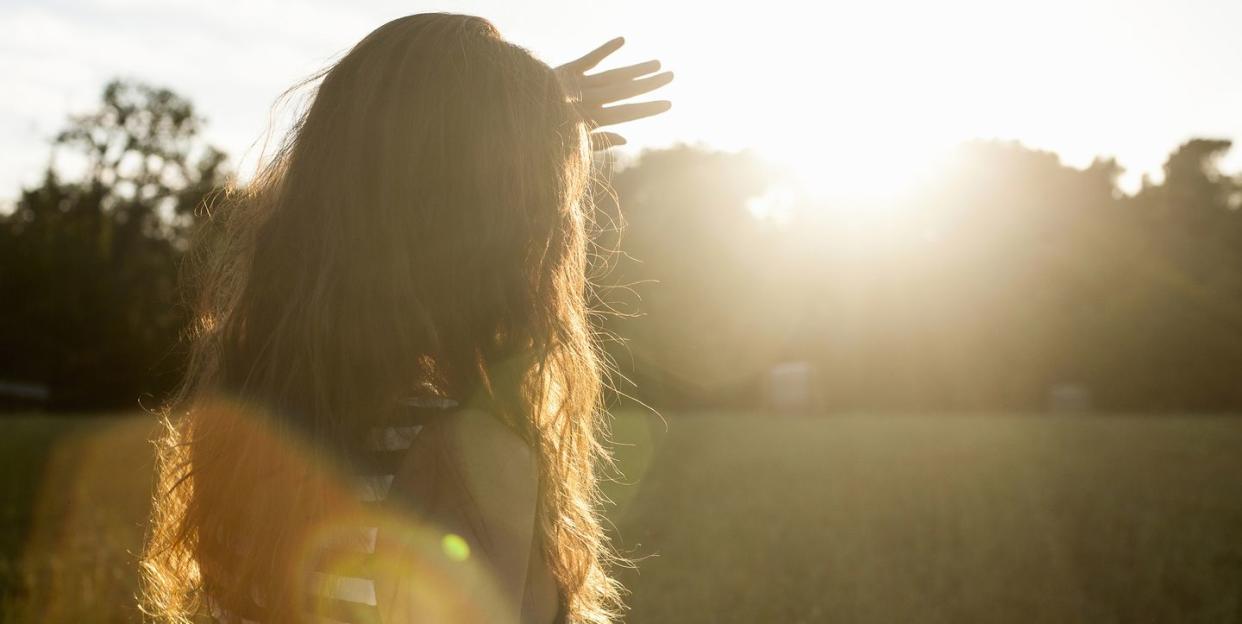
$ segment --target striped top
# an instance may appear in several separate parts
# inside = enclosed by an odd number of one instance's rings
[[[398,467],[429,419],[444,416],[459,406],[451,399],[433,397],[405,399],[393,425],[372,429],[368,446],[361,455],[359,463],[366,467],[366,474],[360,475],[357,486],[359,500],[368,505],[386,505]],[[314,613],[308,613],[309,621],[325,624],[383,624],[377,604],[375,582],[368,565],[375,555],[378,526],[359,527],[364,538],[356,565],[350,565],[348,574],[313,572],[309,595],[314,604]],[[219,624],[261,624],[260,620],[252,620],[224,610],[216,603],[209,601],[209,613]],[[255,602],[261,606],[263,602],[256,595]]]

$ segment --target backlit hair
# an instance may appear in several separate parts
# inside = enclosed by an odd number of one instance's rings
[[[143,560],[145,610],[161,620],[185,621],[215,603],[242,613],[256,595],[265,597],[267,621],[298,621],[297,588],[308,538],[349,504],[349,494],[334,484],[347,473],[349,452],[390,412],[395,400],[420,392],[459,399],[495,414],[528,441],[540,466],[537,530],[571,622],[608,622],[619,607],[618,589],[605,570],[612,556],[597,513],[596,466],[606,458],[600,442],[601,354],[589,318],[588,250],[590,153],[586,125],[549,67],[501,37],[488,21],[467,15],[425,14],[395,19],[371,33],[321,76],[314,98],[274,157],[247,186],[221,201],[197,244],[192,353],[185,383],[167,411],[149,540]]]

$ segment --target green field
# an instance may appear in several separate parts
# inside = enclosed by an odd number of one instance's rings
[[[642,561],[620,575],[630,589],[630,622],[1242,622],[1242,419],[1193,417],[864,416],[807,418],[754,415],[667,415],[667,423],[630,414],[617,421],[618,453],[627,482],[608,484],[621,549]],[[0,476],[5,495],[0,527],[0,578],[7,621],[133,621],[134,563],[150,483],[149,420],[139,418],[81,421],[24,418],[0,421]]]

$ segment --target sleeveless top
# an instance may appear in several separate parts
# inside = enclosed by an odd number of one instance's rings
[[[392,425],[371,430],[368,448],[364,449],[359,464],[366,467],[366,472],[358,476],[357,495],[362,502],[369,505],[389,505],[389,493],[397,471],[405,455],[413,445],[415,438],[431,420],[449,415],[459,406],[453,399],[434,397],[416,397],[404,400]],[[314,572],[309,593],[316,604],[314,613],[308,613],[308,621],[324,624],[408,624],[403,622],[383,623],[377,603],[374,577],[368,572],[366,562],[375,555],[378,526],[360,527],[364,536],[360,564],[348,575]],[[252,620],[227,611],[208,599],[209,613],[218,624],[262,624],[261,620]],[[565,623],[565,605],[562,597],[553,624]]]

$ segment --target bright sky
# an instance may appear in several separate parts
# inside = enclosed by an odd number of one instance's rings
[[[0,70],[7,94],[0,101],[0,197],[14,198],[19,184],[35,182],[48,156],[46,141],[72,112],[91,109],[107,79],[120,75],[167,86],[192,98],[209,121],[208,138],[238,160],[266,128],[271,104],[283,89],[327,63],[381,23],[403,14],[434,10],[475,13],[493,20],[507,37],[556,65],[620,33],[629,41],[614,63],[660,58],[678,77],[664,94],[675,101],[671,113],[624,129],[634,146],[659,146],[686,140],[729,149],[751,147],[804,173],[813,185],[844,194],[865,194],[919,169],[920,163],[959,141],[976,137],[1012,139],[1060,153],[1067,162],[1084,166],[1095,154],[1114,155],[1131,172],[1122,182],[1133,189],[1141,172],[1157,172],[1169,150],[1194,135],[1242,139],[1242,3],[1237,0],[1047,0],[1035,1],[971,0],[835,2],[743,2],[597,1],[356,2],[241,0],[1,0]],[[1242,170],[1241,146],[1226,165]]]

